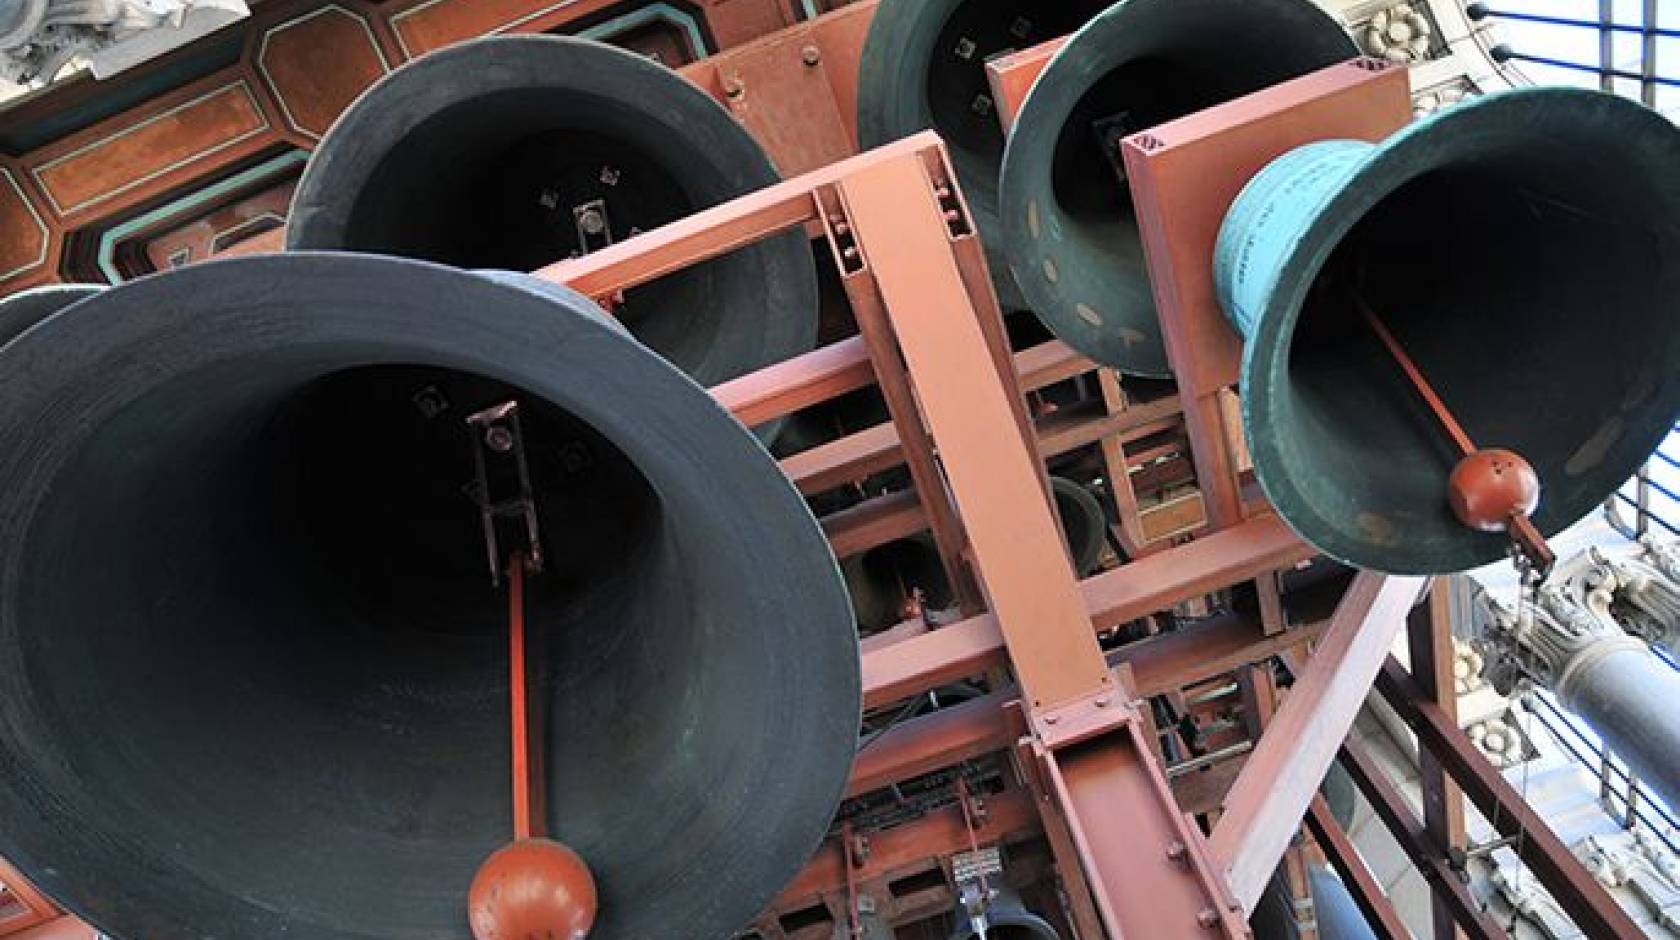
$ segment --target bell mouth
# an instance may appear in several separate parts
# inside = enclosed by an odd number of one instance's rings
[[[1680,133],[1653,113],[1607,95],[1567,89],[1533,89],[1477,98],[1411,126],[1377,147],[1348,175],[1334,178],[1321,206],[1292,238],[1243,355],[1244,416],[1259,481],[1282,516],[1313,545],[1343,562],[1392,573],[1429,574],[1464,570],[1505,557],[1506,539],[1467,528],[1452,515],[1446,482],[1459,456],[1353,305],[1356,294],[1380,316],[1478,446],[1511,449],[1532,463],[1542,484],[1535,526],[1550,536],[1582,517],[1615,491],[1660,442],[1680,408],[1680,340],[1669,326],[1680,270],[1662,260],[1679,256]]]
[[[119,936],[467,937],[466,890],[479,863],[510,836],[505,595],[492,587],[473,484],[473,441],[463,417],[479,407],[518,400],[546,563],[528,582],[527,608],[547,764],[547,828],[589,861],[603,898],[595,938],[728,932],[746,921],[804,862],[825,832],[855,751],[859,690],[855,632],[833,557],[808,510],[762,448],[699,387],[628,339],[583,297],[396,259],[302,253],[210,263],[112,289],[0,350],[0,430],[17,445],[0,456],[0,519],[15,536],[0,546],[0,717],[3,721],[0,852],[86,920]],[[720,855],[738,863],[697,887],[692,870]],[[798,779],[764,783],[763,766],[796,759]]]
[[[1002,163],[999,208],[1005,247],[1016,280],[1029,305],[1061,339],[1097,361],[1133,375],[1163,377],[1170,375],[1128,187],[1119,168],[1119,138],[1358,55],[1358,51],[1342,27],[1309,0],[1124,0],[1098,15],[1072,36],[1042,72],[1019,110]]]
[[[632,53],[591,41],[551,36],[499,36],[462,43],[409,63],[378,82],[342,115],[311,158],[297,189],[287,232],[287,247],[375,252],[466,267],[527,271],[596,251],[776,182],[781,178],[752,137],[704,92],[669,70]],[[707,386],[813,349],[816,339],[818,297],[812,252],[800,232],[790,232],[627,290],[615,312],[638,339]]]
[[[29,289],[0,298],[0,348],[31,327],[73,304],[98,293],[103,287],[92,285],[50,285]]]
[[[1084,578],[1097,567],[1106,543],[1106,516],[1101,505],[1093,494],[1083,486],[1065,478],[1052,476],[1050,480],[1057,511],[1063,527],[1065,539],[1076,574]]]
[[[1110,0],[1063,0],[1050,4],[1029,0],[898,0],[881,4],[872,20],[861,58],[858,80],[857,130],[862,149],[872,149],[932,127],[945,143],[981,237],[1000,303],[1006,311],[1024,309],[1001,249],[997,212],[999,167],[1006,143],[985,69],[987,60],[1071,33],[1107,6]]]

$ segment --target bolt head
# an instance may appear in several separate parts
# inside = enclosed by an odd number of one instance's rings
[[[505,453],[511,450],[514,442],[512,432],[503,425],[493,425],[486,429],[484,437],[485,444],[488,448],[497,453]]]
[[[802,49],[801,56],[803,63],[807,66],[813,67],[820,63],[821,59],[821,51],[816,45],[807,45]]]
[[[1205,908],[1197,913],[1197,922],[1201,927],[1212,929],[1218,922],[1218,914],[1213,908]]]

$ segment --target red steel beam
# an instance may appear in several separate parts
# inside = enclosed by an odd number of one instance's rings
[[[1267,635],[1257,622],[1234,614],[1190,628],[1130,644],[1108,655],[1110,665],[1130,664],[1136,694],[1147,697],[1195,684],[1319,638],[1329,621],[1316,622],[1278,634]],[[1002,706],[1016,694],[1012,691],[985,696],[928,716],[907,721],[886,732],[859,753],[846,794],[850,796],[1013,745],[1015,738]],[[1181,784],[1194,788],[1188,779],[1174,780],[1175,791]],[[868,701],[871,708],[884,702]],[[1228,780],[1218,790],[1224,794]]]
[[[1457,725],[1457,696],[1452,645],[1455,596],[1468,603],[1469,595],[1461,589],[1467,578],[1434,577],[1428,602],[1413,611],[1408,630],[1409,661],[1413,664],[1413,675],[1426,695],[1443,709],[1443,713]],[[1435,850],[1444,854],[1465,847],[1465,821],[1462,795],[1431,750],[1419,748],[1418,765],[1426,829]],[[1433,914],[1433,940],[1456,940],[1458,935],[1451,909],[1442,899],[1435,899]],[[1470,617],[1467,608],[1458,615]]]
[[[868,499],[859,504],[823,517],[820,524],[836,556],[844,559],[885,543],[916,534],[928,528],[927,517],[916,492],[911,488]]]
[[[1318,640],[1330,622],[1319,621],[1274,634],[1267,634],[1261,624],[1250,618],[1239,615],[1230,615],[1185,629],[1156,636],[1123,646],[1109,655],[1110,664],[1130,664],[1137,693],[1145,697],[1161,694],[1216,677],[1253,663],[1263,661],[1305,643]]]
[[[846,177],[839,185],[863,259],[872,272],[916,390],[922,414],[942,456],[944,475],[957,502],[968,509],[963,518],[998,623],[1009,641],[1011,660],[1025,700],[1031,708],[1063,702],[1112,683],[1094,635],[1084,625],[1086,612],[1039,478],[1041,469],[1022,441],[999,432],[1015,426],[1013,410],[977,317],[961,314],[973,305],[951,249],[952,237],[925,166],[917,158],[877,162]]]
[[[1086,610],[1094,628],[1100,631],[1172,607],[1181,601],[1250,579],[1264,571],[1288,567],[1316,554],[1274,516],[1268,513],[1168,552],[1148,556],[1080,582]],[[983,671],[1004,661],[1006,648],[996,617],[989,612],[865,653],[863,659],[865,707],[877,707]]]
[[[1361,746],[1351,741],[1344,741],[1338,754],[1340,763],[1432,890],[1452,911],[1457,924],[1473,940],[1507,940],[1507,933],[1485,912],[1444,856],[1432,850],[1424,824],[1411,810],[1403,795],[1383,771]]]
[[[845,794],[847,798],[1011,746],[1016,738],[1004,709],[1005,703],[1014,698],[1016,693],[1010,691],[986,695],[895,726],[865,745],[858,753]]]
[[[1360,572],[1349,587],[1317,649],[1259,741],[1226,800],[1226,807],[1209,841],[1209,849],[1228,874],[1231,889],[1249,913],[1253,911],[1298,828],[1326,771],[1334,760],[1338,744],[1346,736],[1424,584],[1424,579]]]
[[[711,395],[745,425],[755,426],[870,385],[876,380],[874,370],[861,337],[852,337],[712,387]]]
[[[1411,940],[1411,935],[1392,903],[1332,813],[1322,795],[1315,795],[1305,821],[1319,847],[1341,878],[1378,940]]]
[[[1430,702],[1412,674],[1390,657],[1377,677],[1377,689],[1418,736],[1420,745],[1431,753],[1502,836],[1513,840],[1523,862],[1533,871],[1545,888],[1586,934],[1595,938],[1637,938],[1645,935],[1546,823],[1476,749],[1469,739],[1435,702]]]
[[[873,167],[941,147],[937,134],[926,131],[754,192],[581,257],[559,261],[533,272],[534,276],[573,288],[598,300],[754,243],[780,231],[820,218],[814,191],[840,183]]]
[[[1106,630],[1145,615],[1170,608],[1187,599],[1216,591],[1272,570],[1291,567],[1318,554],[1290,530],[1277,516],[1267,513],[1168,552],[1151,555],[1082,582],[1090,618],[1098,630]]]
[[[986,73],[1002,129],[1008,133],[1028,92],[1054,56],[1067,41],[1067,37],[1060,37],[1029,48],[997,57],[987,62]]]
[[[925,165],[905,159],[864,168],[839,184],[866,265],[872,268],[918,395],[920,412],[941,453],[945,479],[964,515],[971,548],[1042,753],[1036,765],[1050,781],[1104,920],[1113,934],[1139,936],[1137,924],[1154,913],[1174,926],[1157,937],[1194,937],[1211,926],[1232,937],[1246,932],[1201,849],[1202,836],[1180,814],[1148,744],[1140,738],[1140,718],[1124,699],[1091,629],[1086,602],[1067,559],[1043,482],[1043,468],[1024,433],[1000,436],[1000,429],[1017,427],[1012,377],[1000,374],[979,318],[950,315],[974,305],[953,248],[953,236]]]
[[[881,878],[931,857],[940,857],[969,850],[972,843],[960,806],[948,806],[899,827],[863,834],[868,841],[868,852],[852,875],[858,883]],[[826,841],[798,875],[780,893],[768,908],[775,910],[792,910],[834,892],[844,890],[847,881],[846,864],[842,847],[832,839]],[[1009,790],[983,798],[986,811],[972,837],[983,846],[1041,830],[1037,809],[1030,795],[1021,790]]]
[[[23,930],[19,932],[6,934],[4,940],[99,940],[103,935],[92,927],[72,916],[62,915],[51,920]]]

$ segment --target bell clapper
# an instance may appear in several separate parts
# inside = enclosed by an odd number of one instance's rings
[[[1540,503],[1541,483],[1531,464],[1518,453],[1504,448],[1478,448],[1407,353],[1371,306],[1355,292],[1352,296],[1359,311],[1462,455],[1449,477],[1448,493],[1453,512],[1462,524],[1477,531],[1507,533],[1519,567],[1532,571],[1543,581],[1555,562],[1555,555],[1530,517]]]
[[[598,908],[597,888],[586,862],[570,847],[542,833],[544,775],[541,750],[533,752],[524,604],[525,577],[543,570],[536,511],[516,401],[508,401],[473,414],[466,420],[475,438],[475,496],[479,505],[493,582],[498,587],[505,569],[508,594],[513,840],[489,856],[476,872],[468,894],[469,923],[476,940],[523,940],[527,937],[553,937],[559,940],[584,940],[592,928]],[[509,552],[504,570],[499,564],[498,518],[522,520],[527,545]],[[516,495],[499,501],[492,494],[492,463],[499,461],[497,483],[516,485]]]

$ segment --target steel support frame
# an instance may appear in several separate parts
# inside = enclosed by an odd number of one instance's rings
[[[1439,577],[1432,579],[1427,603],[1413,610],[1408,627],[1408,652],[1413,674],[1421,691],[1457,725],[1457,693],[1453,667],[1452,635],[1455,619],[1467,624],[1472,615],[1465,577]],[[1465,848],[1466,833],[1462,794],[1432,750],[1420,747],[1417,756],[1426,832],[1433,850],[1445,856]],[[1433,895],[1433,940],[1454,940],[1460,935],[1452,907],[1438,894]]]
[[[1434,851],[1424,824],[1411,809],[1400,790],[1360,745],[1348,740],[1340,747],[1338,760],[1375,813],[1428,884],[1434,897],[1451,910],[1456,923],[1473,940],[1505,940],[1507,934],[1486,912],[1444,854]]]
[[[786,229],[817,223],[834,247],[853,302],[879,299],[886,329],[767,369],[714,389],[717,398],[749,424],[770,420],[902,370],[906,393],[893,410],[900,442],[938,460],[916,497],[932,507],[947,499],[958,508],[963,556],[971,560],[990,613],[878,649],[865,664],[866,686],[909,696],[945,676],[968,675],[1000,662],[1005,649],[1021,688],[1035,761],[1030,772],[1055,804],[1111,937],[1246,935],[1242,913],[1205,853],[1201,832],[1179,813],[1131,699],[1103,657],[1094,631],[1311,556],[1311,550],[1269,516],[1198,544],[1200,559],[1183,575],[1162,579],[1141,562],[1079,585],[1065,554],[1022,403],[1017,362],[1008,353],[983,260],[941,143],[926,133],[811,173],[537,274],[599,299]],[[1151,841],[1159,843],[1146,860],[1137,849]],[[882,678],[882,664],[898,675]]]
[[[1004,375],[986,323],[996,323],[995,300],[968,317],[950,313],[975,308],[954,244],[974,239],[964,220],[950,218],[951,176],[946,166],[901,160],[876,164],[848,177],[839,186],[846,223],[856,234],[862,265],[872,270],[954,502],[961,509],[978,575],[1010,655],[1034,739],[1034,765],[1065,818],[1098,911],[1111,936],[1197,936],[1211,927],[1236,937],[1247,931],[1202,850],[1200,832],[1180,814],[1142,730],[1142,721],[1102,656],[1047,498],[1035,445],[1020,419],[1021,401],[1012,375]],[[968,264],[983,264],[974,250]]]
[[[1411,936],[1391,901],[1356,849],[1351,840],[1334,817],[1323,796],[1315,795],[1305,820],[1307,827],[1323,854],[1348,888],[1351,895],[1378,940],[1410,940]]]
[[[1420,749],[1430,751],[1485,818],[1490,820],[1500,836],[1512,839],[1522,861],[1589,938],[1637,938],[1645,935],[1548,825],[1486,759],[1463,732],[1401,664],[1390,657],[1377,676],[1376,689],[1418,737]],[[1419,823],[1416,834],[1430,850],[1428,834]],[[1460,926],[1469,927],[1461,917]]]
[[[1269,725],[1226,799],[1225,809],[1208,844],[1229,878],[1232,890],[1247,912],[1253,911],[1297,830],[1335,756],[1338,743],[1345,738],[1424,583],[1422,579],[1362,573],[1355,578],[1318,647]]]

